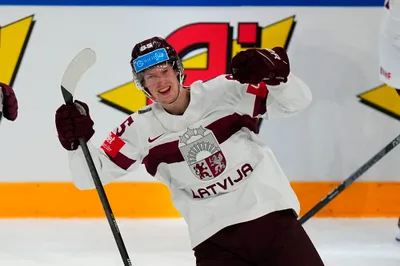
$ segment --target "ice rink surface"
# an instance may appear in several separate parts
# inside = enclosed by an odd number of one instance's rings
[[[28,219],[0,220],[0,266],[123,266],[118,250],[107,222],[105,219],[71,220],[42,220]],[[400,266],[400,244],[394,240],[397,224],[397,219],[312,219],[305,223],[305,228],[311,237],[327,266]],[[150,266],[163,265],[185,266],[196,265],[189,243],[186,225],[182,219],[162,220],[139,220],[117,219],[123,237],[131,259],[133,266]]]

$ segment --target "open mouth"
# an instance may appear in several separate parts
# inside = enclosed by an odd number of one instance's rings
[[[167,95],[170,91],[171,90],[171,86],[169,86],[165,88],[158,91],[159,93],[163,95]]]

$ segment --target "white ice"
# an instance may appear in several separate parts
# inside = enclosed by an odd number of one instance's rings
[[[105,219],[78,219],[44,220],[26,219],[0,220],[0,266],[86,266],[90,265],[103,266],[124,266],[108,224]],[[400,243],[394,240],[397,224],[397,219],[311,219],[304,226],[315,244],[327,266],[400,266]],[[128,252],[134,266],[148,266],[163,265],[186,266],[195,265],[194,257],[189,245],[186,225],[182,219],[158,220],[141,220],[117,219]]]

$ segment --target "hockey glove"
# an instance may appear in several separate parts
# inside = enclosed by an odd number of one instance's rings
[[[231,69],[233,78],[241,83],[257,84],[263,81],[268,85],[278,85],[282,82],[287,82],[287,78],[290,72],[289,60],[286,51],[281,47],[276,47],[272,49],[256,49],[252,48],[240,52],[235,56],[233,58],[231,62]]]
[[[55,122],[58,134],[58,137],[61,144],[66,150],[77,150],[79,143],[79,138],[84,138],[85,141],[87,141],[94,135],[94,131],[93,127],[94,123],[91,118],[89,113],[89,109],[86,103],[75,100],[74,105],[68,105],[64,104],[59,107],[56,112],[55,117]]]
[[[9,86],[5,84],[0,82],[0,89],[3,95],[3,108],[1,111],[3,112],[3,116],[7,119],[11,121],[17,120],[16,119],[18,115],[18,102],[13,89]]]

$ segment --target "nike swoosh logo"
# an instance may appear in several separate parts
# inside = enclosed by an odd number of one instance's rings
[[[164,133],[152,139],[150,137],[148,138],[148,142],[151,143],[153,142],[162,136]]]

